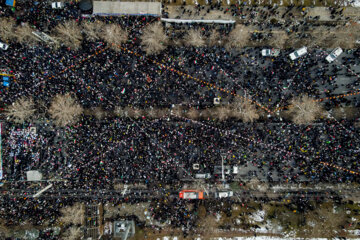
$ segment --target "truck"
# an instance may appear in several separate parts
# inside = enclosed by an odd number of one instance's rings
[[[262,56],[266,57],[270,57],[272,56],[276,57],[280,54],[280,50],[278,49],[263,49],[261,52]]]
[[[215,194],[215,198],[224,198],[231,197],[233,196],[233,192],[231,191],[219,191],[221,192],[216,192]]]
[[[204,193],[203,191],[195,190],[183,190],[179,192],[179,198],[182,199],[204,199]]]

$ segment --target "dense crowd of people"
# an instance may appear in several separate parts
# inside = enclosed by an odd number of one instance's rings
[[[342,120],[324,119],[315,124],[300,126],[272,117],[261,123],[243,123],[230,120],[222,122],[214,121],[196,121],[176,116],[168,116],[158,119],[149,119],[145,116],[138,119],[109,116],[101,120],[84,115],[76,125],[59,129],[48,121],[45,128],[41,121],[35,124],[38,133],[25,132],[29,124],[19,125],[8,122],[4,125],[3,146],[3,157],[4,177],[9,180],[24,180],[26,170],[40,170],[45,177],[56,177],[68,180],[66,187],[70,189],[113,189],[115,181],[130,184],[141,182],[148,184],[177,184],[184,178],[193,178],[196,172],[214,172],[214,165],[221,165],[221,155],[226,152],[229,165],[243,167],[250,165],[257,167],[257,176],[264,182],[327,182],[359,182],[360,166],[357,161],[359,142],[359,131],[354,124],[354,120]],[[75,95],[82,106],[87,109],[99,107],[111,113],[118,106],[131,106],[142,109],[151,107],[171,109],[176,104],[201,110],[214,107],[213,98],[220,97],[232,104],[237,98],[206,86],[189,78],[155,64],[152,60],[240,95],[245,96],[271,108],[284,104],[294,96],[306,94],[314,98],[321,98],[335,95],[339,89],[353,91],[359,83],[359,77],[354,73],[359,63],[359,49],[351,50],[338,60],[341,64],[325,64],[325,50],[311,49],[308,55],[296,61],[290,61],[288,55],[293,49],[283,50],[278,58],[262,58],[260,48],[246,48],[241,51],[215,47],[194,48],[190,47],[170,46],[160,54],[147,57],[140,47],[141,28],[158,19],[150,16],[124,16],[120,17],[96,17],[108,23],[117,23],[129,31],[129,41],[123,46],[142,56],[109,49],[80,64],[79,61],[107,46],[104,42],[83,42],[81,49],[75,51],[65,47],[54,50],[45,45],[29,47],[10,42],[10,48],[0,55],[1,64],[12,70],[16,75],[9,88],[1,88],[0,98],[4,105],[10,104],[22,96],[30,96],[49,105],[55,95],[69,92]],[[73,19],[79,22],[95,20],[83,17],[75,4],[67,5],[67,10],[53,11],[43,2],[26,1],[14,11],[2,8],[0,16],[15,17],[19,23],[28,21],[41,31],[47,31],[65,20]],[[0,205],[10,204],[9,220],[29,214],[38,218],[33,207],[22,206],[32,202],[0,197]],[[215,28],[225,37],[234,26],[214,26],[198,24],[171,26],[183,32],[193,28],[202,28],[206,33]],[[36,211],[44,210],[53,220],[59,213],[55,209],[68,200],[62,199],[54,203],[38,200]],[[324,103],[327,111],[339,105],[360,107],[357,95],[350,98],[340,98]],[[349,79],[349,83],[343,84],[338,78],[339,74]],[[175,226],[181,226],[182,220],[174,217]],[[193,171],[193,164],[201,165],[201,171]],[[234,15],[241,15],[240,8],[235,8]],[[175,33],[169,33],[170,38],[180,37]],[[213,173],[210,182],[217,181]],[[36,224],[41,224],[42,219],[36,219]],[[186,219],[187,211],[181,210]],[[74,67],[63,72],[69,65]]]

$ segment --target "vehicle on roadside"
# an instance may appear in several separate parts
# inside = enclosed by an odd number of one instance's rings
[[[276,57],[280,54],[280,49],[263,49],[261,52],[262,56],[267,57],[273,56]]]
[[[294,60],[305,55],[306,53],[307,55],[307,47],[303,47],[299,49],[298,49],[290,54],[289,55],[290,59],[293,60]]]
[[[179,195],[180,199],[204,199],[204,193],[203,191],[193,190],[184,190],[180,191]]]
[[[219,191],[221,192],[216,192],[215,194],[215,198],[223,198],[232,197],[233,195],[233,191]]]
[[[226,165],[225,167],[224,165],[224,174],[226,175],[231,174],[231,166]],[[222,166],[215,166],[214,169],[214,173],[217,174],[222,174]]]
[[[210,179],[211,178],[211,174],[209,173],[197,173],[196,175],[195,173],[195,178],[200,179]]]
[[[0,48],[4,50],[7,50],[9,47],[9,45],[2,42],[0,42]]]
[[[65,3],[63,2],[52,2],[51,5],[52,9],[61,9],[65,7]]]
[[[343,53],[343,50],[339,47],[335,48],[326,58],[326,60],[330,63],[332,62]]]

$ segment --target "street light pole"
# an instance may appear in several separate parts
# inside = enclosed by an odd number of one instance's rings
[[[225,187],[225,181],[224,166],[224,160],[226,157],[226,153],[222,153],[221,155],[222,163],[222,179],[224,187]]]
[[[224,157],[226,157],[222,155],[221,157],[222,159],[222,180],[224,181],[225,180],[224,175],[224,163],[223,165],[224,161]]]

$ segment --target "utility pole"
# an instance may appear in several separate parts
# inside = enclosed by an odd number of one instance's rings
[[[221,153],[222,165],[222,179],[224,187],[225,187],[225,181],[224,166],[224,160],[226,157],[226,153]]]
[[[51,188],[53,185],[54,184],[50,184],[38,192],[34,195],[33,194],[33,198],[37,198],[38,197],[44,192]]]

